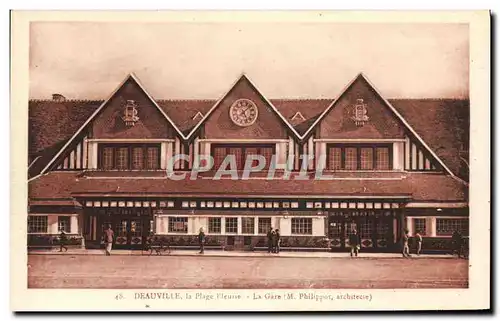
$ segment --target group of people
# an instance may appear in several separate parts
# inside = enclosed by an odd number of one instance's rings
[[[279,253],[280,249],[281,237],[279,229],[273,229],[271,226],[267,234],[268,249],[268,253]],[[354,228],[349,235],[350,257],[358,256],[361,245],[361,240],[358,233]],[[452,238],[452,254],[457,254],[459,258],[465,255],[463,249],[463,238],[459,231],[454,231]],[[114,233],[110,225],[108,225],[104,232],[105,252],[106,256],[110,256],[114,239]],[[402,247],[402,256],[406,258],[411,257],[409,244],[410,238],[409,232],[406,228],[403,232],[401,239]],[[418,230],[414,237],[415,245],[415,251],[416,255],[420,255],[422,250],[422,243],[423,241],[421,232]],[[200,254],[203,254],[206,241],[206,236],[202,227],[199,231],[198,238],[200,249]],[[68,250],[66,243],[67,243],[67,237],[64,231],[61,229],[60,238],[60,252]]]
[[[273,229],[271,226],[267,234],[268,248],[268,253],[279,253],[280,249],[281,237],[279,229]]]
[[[357,257],[360,250],[361,244],[361,240],[358,233],[354,228],[349,235],[350,255],[351,257],[355,256]],[[402,243],[402,256],[406,258],[411,257],[410,251],[409,240],[410,240],[409,231],[405,229],[401,239]],[[422,243],[423,239],[421,234],[419,230],[415,235],[416,255],[420,255],[422,248]]]

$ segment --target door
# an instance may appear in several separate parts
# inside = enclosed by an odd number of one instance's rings
[[[342,232],[343,237],[344,241],[343,245],[344,247],[348,247],[350,246],[349,241],[349,237],[352,232],[352,231],[356,230],[359,234],[358,224],[359,225],[357,221],[355,220],[347,220],[343,225],[344,228]]]
[[[124,217],[118,218],[115,222],[115,238],[116,236],[115,245],[118,247],[132,248],[135,247],[141,247],[144,242],[147,232],[150,230],[148,225],[150,221],[146,219],[136,218],[129,218]]]

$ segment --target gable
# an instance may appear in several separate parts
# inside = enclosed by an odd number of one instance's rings
[[[358,76],[354,81],[335,102],[319,124],[318,129],[319,137],[325,139],[403,139],[405,135],[404,127],[398,120],[391,110],[388,108],[383,100],[374,90],[362,76]],[[367,120],[357,124],[354,119],[356,105],[363,105],[366,112]]]
[[[94,119],[90,130],[92,138],[105,139],[151,139],[172,138],[175,136],[174,129],[147,95],[133,78],[129,77],[125,82],[106,104],[98,115]],[[137,112],[138,120],[132,125],[127,125],[123,119],[125,107],[130,100],[134,101],[137,107]]]
[[[201,100],[197,99],[185,99],[179,100],[157,100],[158,104],[167,115],[169,116],[179,129],[182,132],[186,135],[197,125],[214,105],[218,101],[211,99],[205,99]],[[201,117],[197,114],[200,113]]]
[[[273,108],[244,75],[242,76],[232,88],[222,99],[209,114],[205,120],[204,125],[204,138],[223,139],[288,139],[286,124],[280,118],[277,111],[273,110]],[[238,99],[245,99],[249,100],[255,104],[258,110],[258,114],[254,123],[245,127],[239,126],[232,121],[230,115],[230,108]]]

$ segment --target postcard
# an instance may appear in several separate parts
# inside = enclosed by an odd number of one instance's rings
[[[239,311],[472,310],[490,309],[490,165],[489,161],[490,15],[488,11],[392,12],[253,12],[11,11],[12,104],[11,310],[20,311]]]

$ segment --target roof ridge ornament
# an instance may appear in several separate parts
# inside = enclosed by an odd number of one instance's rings
[[[301,118],[299,119],[303,121],[307,120],[305,118],[300,111],[297,111],[293,117],[292,116],[291,120],[294,121],[298,118]]]
[[[202,119],[204,116],[200,111],[196,111],[198,112],[192,117],[192,120]]]

